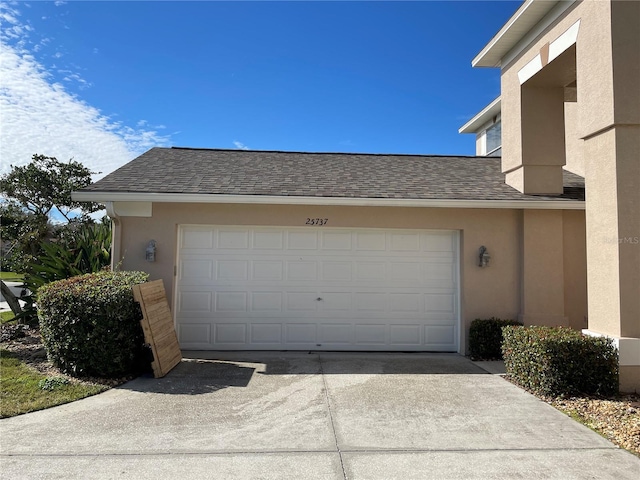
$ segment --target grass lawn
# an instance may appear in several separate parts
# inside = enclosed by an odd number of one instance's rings
[[[103,385],[87,385],[69,380],[63,377],[48,377],[35,371],[17,358],[8,350],[0,349],[0,418],[9,417],[70,402],[99,393],[109,388]]]
[[[14,319],[14,315],[12,311],[3,311],[5,312],[0,312],[0,324],[4,324],[10,322]]]
[[[0,271],[0,280],[7,281],[21,281],[24,279],[24,275],[13,272],[2,271],[1,273]]]

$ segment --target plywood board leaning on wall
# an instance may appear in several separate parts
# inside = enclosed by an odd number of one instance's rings
[[[146,342],[151,348],[153,355],[152,366],[155,378],[163,377],[182,360],[181,352],[162,280],[158,280],[133,286],[134,299],[140,304],[143,316],[141,322]]]

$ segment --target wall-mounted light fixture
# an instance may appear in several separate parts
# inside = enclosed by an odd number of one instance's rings
[[[156,248],[156,241],[154,240],[150,240],[146,249],[145,253],[146,251],[145,257],[146,261],[153,262],[155,262]]]
[[[487,267],[489,263],[491,257],[487,250],[486,246],[481,246],[479,249],[479,266],[482,267]]]

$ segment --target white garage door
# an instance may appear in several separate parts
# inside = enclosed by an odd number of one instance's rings
[[[458,234],[452,231],[343,229],[322,227],[288,228],[183,225],[179,229],[178,274],[175,304],[179,339],[182,349],[256,350],[457,351],[459,331],[458,292]]]

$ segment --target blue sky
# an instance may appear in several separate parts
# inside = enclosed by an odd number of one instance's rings
[[[521,4],[517,1],[309,2],[49,2],[3,2],[0,15],[0,142],[1,174],[13,165],[26,164],[34,153],[75,159],[105,175],[155,145],[267,150],[442,154],[474,154],[474,138],[456,133],[459,127],[499,94],[499,70],[471,68],[471,60]]]

